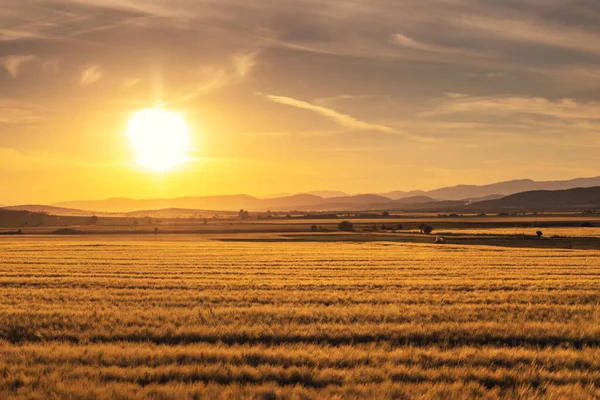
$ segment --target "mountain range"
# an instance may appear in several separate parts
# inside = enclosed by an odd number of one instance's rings
[[[398,200],[394,200],[378,195],[363,195],[326,199],[321,198],[319,203],[312,206],[308,205],[297,207],[298,211],[334,211],[338,212],[353,211],[403,211],[464,213],[469,214],[485,212],[514,212],[579,211],[587,209],[600,209],[600,186],[595,187],[566,189],[562,190],[544,190],[528,191],[510,195],[497,199],[477,201],[453,200],[437,201],[425,196],[416,196]],[[153,209],[145,207],[165,201],[176,202],[198,201],[198,198],[181,198],[183,199],[149,200],[131,200],[133,205],[142,207],[134,211],[102,212],[42,205],[28,205],[0,208],[5,215],[21,215],[5,213],[29,213],[33,216],[48,214],[58,216],[84,217],[94,215],[140,217],[148,216],[161,217],[204,217],[214,215],[237,215],[237,211],[224,211],[212,209],[160,207]],[[298,195],[285,197],[290,202],[314,200],[314,195]],[[224,196],[229,201],[234,201],[237,196]],[[262,200],[250,197],[251,201],[259,204]],[[215,201],[212,197],[209,202]]]
[[[523,192],[507,196],[500,199],[477,202],[466,206],[466,209],[482,211],[492,211],[496,212],[503,211],[552,211],[574,209],[594,209],[600,207],[600,186],[584,188],[583,187],[561,190],[540,190]]]
[[[113,198],[102,200],[93,200],[62,202],[51,205],[56,207],[101,212],[128,212],[142,210],[153,210],[169,208],[195,209],[225,211],[244,209],[252,211],[284,211],[297,209],[308,211],[397,209],[434,209],[442,206],[447,207],[459,206],[484,201],[491,201],[517,193],[539,190],[562,190],[571,188],[600,186],[600,177],[593,177],[559,181],[535,181],[530,179],[514,180],[485,185],[460,185],[427,191],[395,191],[378,194],[367,194],[349,195],[334,191],[325,191],[261,198],[243,194],[229,195],[145,199]]]

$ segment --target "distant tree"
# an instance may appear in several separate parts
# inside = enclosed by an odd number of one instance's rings
[[[397,226],[397,230],[403,230],[403,225],[402,224],[398,224]]]
[[[315,225],[312,225],[311,227],[311,231],[316,232],[318,229],[319,228]]]
[[[249,214],[247,210],[241,209],[240,210],[238,213],[238,217],[243,220],[247,219],[249,218]]]
[[[389,212],[387,211],[383,211],[382,216],[385,217],[389,217]]]
[[[536,233],[537,237],[541,237],[543,236],[543,232],[538,230],[537,232],[536,230]]]
[[[338,224],[338,229],[341,231],[349,232],[354,231],[354,227],[352,223],[348,221],[342,221],[342,222]]]
[[[591,227],[593,226],[589,221],[585,221],[581,223],[580,226],[581,227]]]
[[[98,221],[98,217],[94,215],[90,217],[89,224],[92,225],[96,225]]]
[[[154,230],[154,234],[158,234],[158,227],[155,227]]]
[[[421,223],[419,226],[420,233],[424,233],[424,229],[427,225],[425,223]]]
[[[428,235],[432,233],[434,229],[431,225],[424,225],[422,228],[422,233],[426,234]]]

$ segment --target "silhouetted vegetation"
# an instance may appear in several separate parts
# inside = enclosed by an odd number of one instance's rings
[[[422,223],[419,225],[419,229],[422,234],[430,234],[433,232],[434,228],[430,225],[423,223]]]
[[[543,232],[538,230],[537,232],[536,230],[536,233],[537,237],[541,237],[543,236]]]
[[[342,221],[342,222],[338,224],[338,228],[340,231],[349,232],[354,231],[354,225],[349,221]]]

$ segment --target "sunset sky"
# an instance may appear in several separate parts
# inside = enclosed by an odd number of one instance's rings
[[[243,193],[255,195],[328,189],[357,193],[433,188],[462,183],[482,184],[518,178],[545,180],[600,175],[600,3],[596,0],[348,0],[344,1],[306,0],[0,0],[0,204],[37,203],[125,196],[138,198]],[[139,164],[126,132],[132,116],[139,110],[154,107],[183,114],[191,136],[184,163],[160,173]]]

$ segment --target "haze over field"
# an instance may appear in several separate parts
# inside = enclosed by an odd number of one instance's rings
[[[600,138],[599,112],[600,11],[596,0],[483,2],[471,0],[436,1],[351,0],[340,2],[290,0],[277,2],[153,0],[108,1],[50,0],[31,1],[3,0],[0,23],[0,179],[2,204],[47,204],[68,200],[118,197],[155,198],[245,193],[260,196],[276,193],[301,193],[319,189],[357,193],[386,193],[393,190],[431,189],[459,184],[482,184],[526,177],[539,181],[597,175]],[[171,141],[149,141],[141,132],[147,126],[168,128]],[[135,113],[160,106],[165,113]]]

